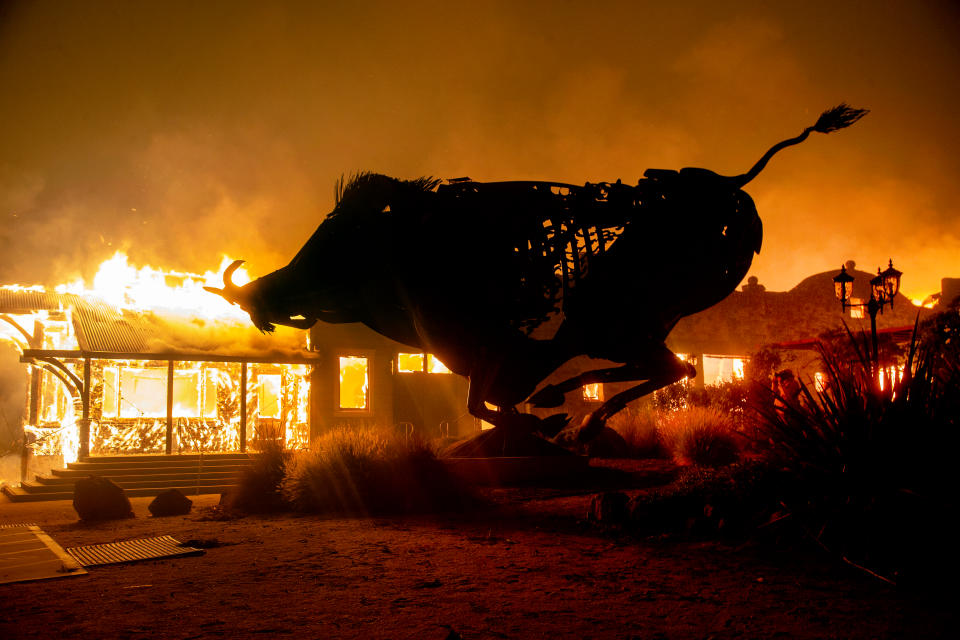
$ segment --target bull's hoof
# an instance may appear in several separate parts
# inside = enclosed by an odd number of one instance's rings
[[[565,398],[564,392],[556,385],[550,385],[546,386],[529,398],[529,403],[538,408],[554,408],[563,405]]]

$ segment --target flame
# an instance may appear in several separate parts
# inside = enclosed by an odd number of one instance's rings
[[[110,258],[101,263],[91,284],[81,279],[54,287],[57,293],[68,293],[99,298],[120,309],[139,311],[152,310],[177,314],[199,315],[208,319],[228,319],[247,320],[248,316],[243,310],[220,297],[204,290],[204,286],[219,288],[223,286],[222,273],[234,259],[224,255],[218,268],[201,274],[161,269],[150,266],[137,267],[131,264],[127,255],[119,250]],[[240,286],[247,283],[252,279],[242,266],[234,273],[233,282]]]
[[[222,288],[222,273],[234,260],[224,255],[217,269],[200,274],[131,264],[127,255],[119,251],[100,264],[91,282],[79,279],[48,289],[41,286],[7,285],[0,288],[13,291],[70,294],[99,299],[120,310],[136,313],[153,312],[158,316],[187,318],[214,321],[220,331],[250,326],[247,312],[203,288]],[[152,367],[141,361],[112,360],[105,366],[94,363],[94,397],[91,401],[91,453],[159,453],[165,449],[166,421],[166,368]],[[179,365],[174,374],[174,441],[177,451],[228,451],[240,449],[239,365],[200,365],[195,363]],[[270,393],[260,391],[255,366],[247,385],[247,443],[255,446],[261,428],[269,430],[277,422],[289,448],[303,448],[309,443],[310,368],[304,365],[272,365],[271,373],[261,375]],[[36,455],[62,454],[65,462],[76,461],[79,447],[79,409],[58,382],[43,372],[44,379],[50,381],[53,396],[44,399],[37,425],[24,425]],[[14,316],[16,322],[30,332],[37,321],[44,326],[43,349],[77,349],[69,307],[56,310],[40,310]],[[9,323],[0,323],[0,340],[10,340],[22,349],[27,347],[24,337]],[[258,400],[268,395],[278,405],[261,416]],[[234,273],[233,282],[240,286],[252,280],[243,267]]]

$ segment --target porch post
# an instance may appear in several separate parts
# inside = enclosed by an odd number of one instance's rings
[[[82,404],[82,413],[79,428],[79,458],[82,460],[88,458],[90,454],[90,405],[91,383],[91,362],[89,356],[83,360],[83,385],[81,398]]]
[[[173,393],[174,371],[174,361],[169,359],[167,371],[166,402],[166,424],[165,453],[169,456],[172,452],[173,418]]]
[[[39,367],[30,367],[30,382],[28,412],[27,416],[28,424],[33,425],[38,425],[42,388],[42,372]],[[36,349],[43,349],[44,331],[43,324],[37,319],[34,324],[34,333],[28,343],[31,348]]]
[[[247,410],[247,362],[241,362],[240,405],[240,433],[239,435],[241,452],[246,452]]]

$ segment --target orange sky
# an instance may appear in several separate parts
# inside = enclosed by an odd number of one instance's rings
[[[381,2],[318,10],[313,3],[117,2],[0,2],[0,282],[54,283],[85,273],[120,247],[135,261],[197,271],[215,268],[222,253],[248,258],[254,275],[285,265],[332,206],[334,181],[343,173],[371,170],[402,177],[467,175],[478,180],[525,179],[636,181],[646,168],[706,167],[725,174],[741,174],[771,145],[813,123],[820,111],[842,101],[873,111],[853,127],[786,150],[748,187],[764,222],[764,248],[750,272],[771,290],[788,289],[810,273],[836,268],[852,257],[867,271],[894,259],[907,294],[919,298],[938,290],[941,276],[960,277],[960,123],[960,11],[955,1],[833,2],[477,2],[459,10],[456,3]]]

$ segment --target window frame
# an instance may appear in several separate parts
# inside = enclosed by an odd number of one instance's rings
[[[354,417],[361,416],[365,417],[372,416],[374,411],[375,395],[374,373],[375,359],[375,351],[360,349],[347,349],[335,351],[335,362],[337,366],[335,373],[335,382],[333,386],[333,417]],[[367,406],[363,408],[341,408],[340,403],[340,358],[365,358],[367,362]]]

